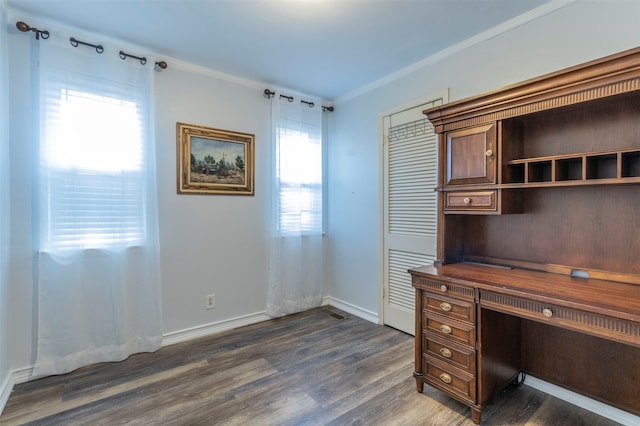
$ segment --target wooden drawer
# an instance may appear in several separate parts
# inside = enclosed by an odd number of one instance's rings
[[[449,339],[443,338],[429,332],[425,332],[422,339],[423,345],[423,354],[440,360],[469,373],[475,375],[476,369],[476,351],[468,347],[456,344]]]
[[[481,291],[480,304],[482,308],[494,310],[569,329],[623,343],[629,344],[640,347],[640,323],[623,319],[577,309],[509,295],[488,291]]]
[[[427,355],[423,355],[423,372],[425,380],[430,384],[437,388],[449,393],[454,394],[467,401],[475,404],[476,400],[476,379],[474,375],[467,373],[440,361]]]
[[[471,302],[475,302],[475,291],[474,287],[457,284],[454,284],[442,281],[432,279],[414,274],[412,277],[412,285],[416,288],[434,293],[466,300]]]
[[[450,341],[459,343],[475,349],[476,336],[475,335],[475,327],[467,323],[460,322],[449,318],[431,313],[423,315],[423,330],[428,331],[438,336],[445,338]]]
[[[497,191],[464,191],[446,192],[444,210],[447,211],[493,211],[491,212],[497,211]]]
[[[460,300],[454,299],[431,293],[423,292],[423,308],[429,311],[454,319],[475,324],[475,305],[476,304]]]

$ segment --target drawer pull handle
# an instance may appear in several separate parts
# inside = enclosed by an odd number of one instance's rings
[[[445,383],[448,384],[449,384],[453,381],[452,380],[451,376],[445,373],[443,373],[439,375],[440,380]]]
[[[471,203],[471,198],[469,197],[465,197],[463,200],[464,203],[468,205],[469,204]]]
[[[452,310],[452,305],[448,303],[444,302],[440,304],[441,311],[442,310],[448,312]]]
[[[447,349],[449,348],[443,348],[440,349],[440,351],[441,355],[446,358],[451,358],[452,354],[451,350]]]
[[[487,158],[488,157],[491,157],[493,155],[493,151],[490,149],[488,149],[485,154]]]
[[[447,292],[448,288],[447,286],[443,284],[442,286],[441,284],[440,290],[443,292]]]
[[[550,318],[553,316],[553,311],[551,309],[547,308],[546,308],[544,309],[543,309],[542,313],[545,317]]]
[[[451,334],[452,332],[452,331],[451,327],[445,324],[443,324],[440,326],[440,330],[445,334]]]

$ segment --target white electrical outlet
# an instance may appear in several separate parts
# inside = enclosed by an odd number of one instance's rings
[[[215,307],[215,296],[214,294],[210,294],[206,296],[206,302],[205,307],[207,310],[210,309],[214,309]]]

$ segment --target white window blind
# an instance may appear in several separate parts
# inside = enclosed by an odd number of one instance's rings
[[[145,240],[145,180],[144,175],[145,145],[147,115],[145,93],[139,86],[51,67],[43,77],[41,90],[43,123],[40,142],[41,250],[49,252],[84,249],[114,249],[143,244]]]
[[[295,234],[322,234],[322,149],[320,128],[311,128],[305,129],[304,126],[286,127],[288,121],[284,120],[277,129],[276,166],[276,177],[279,182],[279,227],[282,235]]]

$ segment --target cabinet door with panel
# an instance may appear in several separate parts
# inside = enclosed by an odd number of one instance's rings
[[[496,172],[496,155],[497,135],[495,122],[486,125],[448,132],[445,135],[446,175],[445,185],[495,184]]]

